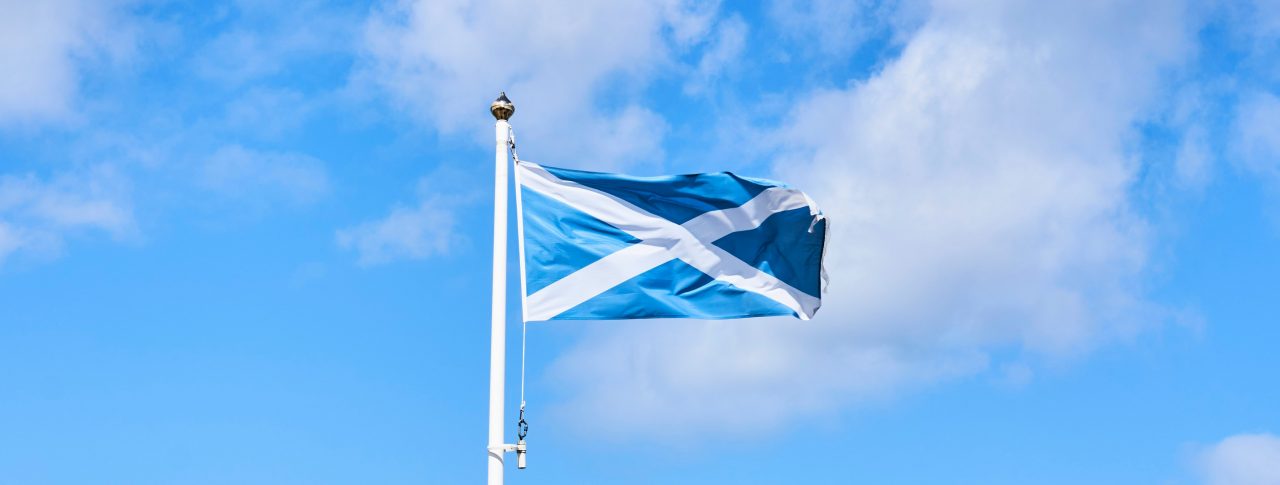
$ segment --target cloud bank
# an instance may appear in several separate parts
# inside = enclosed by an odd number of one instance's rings
[[[1136,127],[1159,100],[1161,73],[1176,66],[1191,51],[1194,31],[1187,9],[1177,3],[1134,1],[1060,5],[995,2],[981,5],[943,1],[931,5],[928,19],[909,38],[900,56],[868,80],[802,95],[771,135],[781,152],[774,175],[810,192],[834,221],[827,262],[833,282],[813,323],[782,321],[615,323],[600,328],[555,364],[551,377],[571,396],[560,410],[565,421],[618,435],[674,439],[709,433],[742,433],[744,421],[765,429],[932,382],[1001,367],[1026,370],[1028,362],[1067,358],[1161,322],[1167,316],[1146,302],[1141,284],[1152,242],[1147,222],[1131,208],[1129,194],[1141,165],[1131,147]]]

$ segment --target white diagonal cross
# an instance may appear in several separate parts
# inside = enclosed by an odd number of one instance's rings
[[[738,207],[704,213],[682,224],[677,224],[648,212],[612,195],[555,176],[535,164],[520,161],[516,167],[519,184],[571,206],[627,233],[642,241],[603,257],[526,297],[526,321],[548,320],[628,280],[676,258],[716,279],[764,296],[793,310],[802,320],[811,317],[819,305],[819,300],[730,254],[711,243],[732,233],[756,228],[773,213],[809,206],[808,199],[800,191],[774,187],[764,191]]]

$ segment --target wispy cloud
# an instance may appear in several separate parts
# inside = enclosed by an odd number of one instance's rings
[[[353,53],[352,41],[358,34],[358,28],[353,25],[349,18],[356,10],[312,1],[302,1],[283,4],[268,2],[236,2],[235,8],[223,10],[231,20],[229,27],[202,44],[190,61],[194,73],[225,88],[234,88],[288,75],[299,59],[313,60],[335,55],[347,56]]]
[[[1209,485],[1272,485],[1280,482],[1280,438],[1270,434],[1239,434],[1226,438],[1197,454],[1195,464],[1201,473],[1205,483]]]
[[[844,59],[854,52],[878,30],[891,28],[896,16],[902,16],[902,3],[921,4],[926,2],[877,1],[863,0],[772,0],[768,5],[771,20],[776,23],[782,35],[806,47],[797,51],[811,56],[822,63],[837,59]]]
[[[1280,224],[1280,96],[1261,90],[1243,94],[1235,109],[1235,119],[1226,144],[1225,154],[1236,168],[1260,180],[1269,202],[1265,208],[1273,224]],[[1280,52],[1279,46],[1275,51]]]
[[[136,235],[136,226],[129,196],[131,187],[111,167],[103,165],[81,172],[68,172],[45,180],[32,174],[22,175],[0,175],[0,263],[15,254],[21,252],[44,258],[55,257],[61,253],[67,237],[75,234],[101,232],[117,240],[126,239]]]
[[[317,100],[297,90],[288,88],[256,87],[247,90],[226,104],[224,120],[220,120],[222,128],[236,134],[240,138],[254,138],[270,140],[278,140],[285,135],[297,132],[315,112]]]
[[[1173,180],[1175,187],[1199,193],[1216,180],[1219,170],[1230,169],[1263,182],[1272,198],[1280,194],[1280,132],[1275,128],[1280,122],[1280,103],[1277,99],[1275,87],[1280,81],[1280,17],[1280,8],[1273,2],[1257,1],[1195,7],[1195,13],[1214,22],[1213,28],[1222,28],[1226,33],[1212,38],[1195,57],[1194,66],[1182,74],[1162,127],[1180,140],[1173,158]],[[1235,64],[1231,72],[1222,72],[1219,65],[1224,57],[1232,58]]]
[[[465,241],[457,226],[457,212],[467,208],[477,197],[466,195],[458,195],[458,188],[449,182],[461,177],[444,169],[420,180],[417,189],[418,201],[412,205],[395,205],[386,216],[336,231],[336,241],[340,247],[355,251],[358,255],[358,263],[363,266],[371,266],[401,260],[418,260],[448,254]]]
[[[739,16],[731,16],[721,21],[716,27],[714,37],[705,50],[696,67],[685,84],[684,91],[687,95],[694,95],[702,93],[711,87],[718,78],[730,72],[740,61],[743,55],[749,30],[749,26]]]
[[[1246,96],[1239,106],[1231,148],[1233,158],[1246,170],[1264,177],[1274,183],[1280,183],[1280,98],[1268,92],[1255,92]]]
[[[446,254],[458,244],[461,237],[457,233],[454,206],[438,198],[430,198],[420,201],[414,206],[396,206],[383,218],[338,231],[336,237],[339,246],[358,252],[358,263],[365,266],[380,264],[402,259],[419,260],[433,256]]]
[[[219,149],[203,162],[199,182],[201,186],[220,195],[233,199],[257,201],[261,203],[284,202],[299,204],[311,203],[329,192],[329,179],[323,162],[311,156],[295,153],[250,150],[239,145],[229,145]]]

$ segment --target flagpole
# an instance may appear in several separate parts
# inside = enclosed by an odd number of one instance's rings
[[[495,129],[495,165],[492,279],[491,335],[490,388],[488,443],[488,485],[502,485],[504,480],[504,456],[507,446],[504,442],[504,410],[506,315],[506,263],[508,192],[508,139],[510,128],[508,120],[514,112],[514,104],[503,93],[490,105],[491,114],[496,118]]]

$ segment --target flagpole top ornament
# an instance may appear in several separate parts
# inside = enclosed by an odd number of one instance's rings
[[[508,120],[513,115],[515,110],[515,106],[508,98],[504,92],[501,92],[499,97],[490,105],[490,110],[495,119],[502,121]]]

